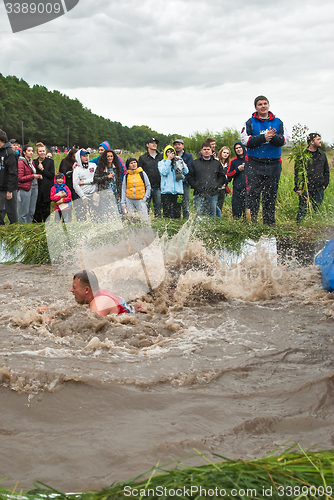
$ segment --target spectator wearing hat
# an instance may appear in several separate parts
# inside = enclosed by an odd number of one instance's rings
[[[189,168],[193,161],[193,156],[189,153],[184,150],[184,141],[181,139],[177,139],[172,143],[176,153],[176,159],[181,158],[189,169]],[[186,176],[183,182],[183,186],[182,209],[182,213],[183,219],[188,219],[190,214],[189,210],[190,196],[190,187]]]
[[[94,184],[94,175],[96,167],[96,163],[89,162],[89,155],[87,151],[83,149],[76,151],[75,158],[78,165],[73,171],[73,187],[79,197],[75,205],[75,211],[77,220],[81,221],[85,220],[88,210],[92,213],[95,211],[93,196],[96,190],[96,184]]]
[[[104,141],[100,143],[98,147],[98,151],[100,156],[98,156],[89,161],[92,163],[94,163],[97,165],[99,159],[102,154],[106,151],[112,150],[112,149],[109,142],[108,141]],[[123,175],[126,175],[127,171],[123,161],[121,157],[118,154],[117,156],[119,161],[121,165],[123,171]]]
[[[163,211],[163,216],[166,218],[180,218],[181,214],[181,203],[178,203],[179,195],[183,195],[183,181],[187,173],[188,175],[188,168],[182,159],[178,157],[176,159],[175,149],[169,145],[164,149],[163,160],[159,161],[158,166],[161,177],[161,195]]]
[[[11,139],[9,142],[11,143],[11,146],[14,153],[17,158],[20,156],[20,151],[19,146],[20,146],[19,142],[15,139]]]
[[[147,152],[140,156],[138,162],[138,166],[141,167],[148,177],[151,185],[151,192],[150,196],[147,201],[148,212],[149,212],[151,203],[151,199],[153,200],[154,216],[157,218],[161,217],[161,179],[159,171],[158,166],[159,161],[163,159],[162,153],[158,153],[157,150],[158,140],[154,138],[149,138],[146,143]]]

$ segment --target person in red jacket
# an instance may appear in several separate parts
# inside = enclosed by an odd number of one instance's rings
[[[76,273],[73,278],[73,283],[70,290],[73,294],[76,301],[80,304],[89,304],[90,310],[103,317],[109,314],[115,314],[130,313],[134,312],[133,308],[126,303],[122,298],[106,290],[99,288],[99,284],[95,272],[83,270],[83,271]]]
[[[54,208],[55,212],[55,222],[60,221],[61,219],[65,222],[69,222],[71,219],[71,211],[72,213],[71,204],[71,192],[65,182],[65,177],[63,173],[58,172],[54,178],[54,185],[51,189],[50,194],[50,199],[56,203]]]
[[[32,223],[33,221],[38,193],[38,180],[43,178],[41,174],[36,173],[36,169],[32,161],[33,149],[31,145],[24,145],[22,151],[22,155],[19,159],[18,166],[18,203],[19,223]]]

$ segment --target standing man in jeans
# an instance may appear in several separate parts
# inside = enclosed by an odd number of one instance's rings
[[[156,218],[161,218],[161,179],[160,174],[158,168],[158,162],[163,159],[163,154],[157,152],[157,148],[158,140],[154,138],[149,138],[146,143],[147,152],[140,156],[138,162],[138,166],[142,168],[147,175],[149,179],[151,186],[151,194],[147,201],[148,214],[150,210],[151,200],[153,200],[154,216]]]
[[[311,202],[314,211],[317,212],[323,201],[324,195],[324,191],[328,185],[330,175],[328,162],[326,153],[319,149],[321,146],[321,136],[317,133],[310,133],[307,138],[308,151],[312,156],[308,162],[306,170],[307,176],[307,181],[305,178],[304,173],[300,171],[298,163],[295,164],[295,191],[299,197],[299,206],[296,220],[298,224],[306,215],[307,211],[307,201],[306,181],[309,198],[309,202]]]
[[[211,147],[209,142],[204,142],[201,147],[201,156],[193,161],[189,168],[189,172],[187,178],[190,185],[194,190],[194,201],[197,215],[208,215],[212,217],[216,217],[216,212],[218,197],[218,188],[228,183],[222,165],[218,160],[213,157]]]
[[[176,139],[173,143],[173,145],[177,155],[177,157],[182,159],[189,169],[189,167],[193,161],[193,156],[189,153],[184,150],[184,141],[181,139]],[[190,196],[190,187],[186,177],[183,182],[183,189],[184,191],[182,201],[182,213],[183,219],[188,219],[190,214],[189,210]]]
[[[258,214],[261,194],[262,198],[263,224],[271,225],[275,224],[275,210],[277,193],[281,171],[281,147],[285,144],[287,135],[284,128],[283,122],[272,113],[269,109],[269,101],[265,96],[261,95],[254,100],[255,110],[252,116],[244,125],[241,132],[241,139],[242,143],[247,149],[247,157],[248,161],[245,166],[246,183],[247,189],[246,209],[250,210],[251,220],[255,222]]]

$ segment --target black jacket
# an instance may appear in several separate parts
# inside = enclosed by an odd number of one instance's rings
[[[316,191],[328,186],[329,182],[329,167],[327,158],[326,153],[319,149],[318,149],[314,152],[309,152],[312,154],[312,158],[309,161],[307,166],[308,188],[309,191]],[[294,190],[296,191],[300,189],[303,190],[305,189],[305,181],[302,174],[298,174],[298,164],[295,164],[295,186]]]
[[[237,167],[247,162],[245,158],[246,154],[246,150],[240,141],[234,144],[234,151],[237,145],[241,145],[243,149],[244,156],[242,158],[237,155],[233,158],[231,160],[229,164],[228,169],[226,174],[229,181],[233,179],[233,190],[242,191],[246,189],[245,169],[241,171]]]
[[[138,166],[142,168],[147,175],[149,179],[152,188],[160,188],[161,184],[161,179],[160,174],[158,168],[158,162],[163,159],[163,153],[158,153],[154,159],[147,151],[146,153],[140,156],[138,162]]]
[[[0,191],[12,192],[18,189],[18,164],[16,156],[13,151],[10,142],[6,142],[0,149]]]
[[[38,158],[33,161],[34,165],[36,169],[36,173],[42,175],[42,179],[38,179],[38,201],[45,203],[50,202],[50,194],[51,188],[54,184],[55,168],[53,159],[49,158],[45,158],[42,163],[44,170],[38,169],[39,162]]]
[[[203,157],[195,160],[192,163],[189,167],[189,172],[186,177],[189,184],[194,190],[194,195],[207,196],[213,196],[218,194],[218,188],[228,183],[223,170],[223,167],[219,161],[211,156],[210,160],[204,160]]]

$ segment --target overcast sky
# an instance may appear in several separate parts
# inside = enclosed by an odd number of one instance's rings
[[[1,57],[0,70],[3,75],[15,75],[32,85],[36,83],[77,98],[94,112],[127,125],[147,125],[160,132],[188,135],[195,131],[211,130],[215,132],[233,126],[240,130],[253,111],[253,98],[261,93],[269,97],[271,109],[284,122],[290,134],[293,125],[299,123],[321,133],[325,141],[334,142],[334,109],[333,98],[334,76],[334,0],[282,0],[274,3],[267,0],[141,0],[79,0],[79,4],[65,15],[40,27],[13,34],[3,4],[0,0],[0,27]]]

